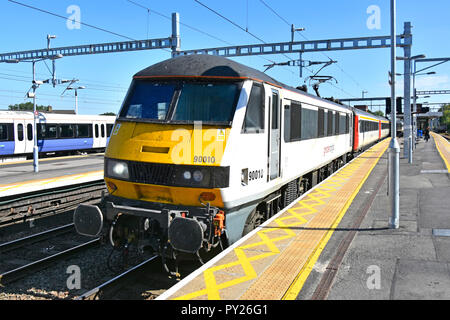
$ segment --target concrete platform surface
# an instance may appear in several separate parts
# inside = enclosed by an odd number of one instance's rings
[[[8,196],[63,186],[103,179],[103,174],[104,154],[88,154],[90,155],[53,158],[45,158],[39,160],[39,172],[35,174],[32,160],[22,161],[14,163],[4,163],[0,165],[0,197]]]
[[[442,144],[438,152],[434,137],[427,142],[420,140],[413,155],[413,163],[409,164],[403,157],[403,149],[400,154],[400,229],[388,229],[388,222],[391,211],[387,194],[387,179],[382,177],[387,169],[387,152],[380,160],[362,189],[354,200],[346,215],[337,228],[343,230],[334,233],[297,299],[363,300],[431,300],[450,299],[450,182],[447,164],[442,155]],[[353,230],[354,236],[344,253],[339,251],[348,236],[356,218],[362,214],[364,218],[359,227]],[[323,280],[327,277],[333,279],[327,282]],[[378,182],[380,187],[376,190]]]

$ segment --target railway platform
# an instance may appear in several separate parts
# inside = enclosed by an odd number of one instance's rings
[[[103,179],[103,164],[104,154],[87,154],[89,155],[72,156],[53,158],[45,158],[39,159],[39,172],[34,174],[33,167],[33,160],[29,160],[13,162],[0,163],[0,198],[14,196],[27,193],[84,183]]]
[[[413,156],[413,163],[409,165],[407,159],[400,158],[400,228],[389,229],[390,202],[387,193],[387,150],[389,139],[380,142],[304,195],[274,217],[198,269],[160,296],[159,300],[311,300],[337,299],[341,300],[438,299],[450,299],[450,143],[434,134],[428,142],[421,140],[418,144]]]

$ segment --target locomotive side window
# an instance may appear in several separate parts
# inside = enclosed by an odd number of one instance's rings
[[[290,141],[297,141],[301,139],[301,119],[302,113],[301,115],[302,110],[301,105],[302,104],[293,102],[291,103],[290,122]]]
[[[346,115],[339,115],[339,134],[343,134],[347,133],[347,119]]]
[[[23,141],[24,139],[24,131],[23,124],[18,124],[17,128],[18,138],[19,141]]]
[[[105,125],[103,124],[101,124],[101,136],[102,138],[105,137]]]
[[[312,110],[304,108],[302,108],[301,113],[301,139],[304,140],[313,138],[317,138],[318,128],[318,111],[316,110]]]
[[[95,133],[95,138],[98,138],[99,136],[99,129],[98,124],[95,124],[94,128],[96,129],[94,129]]]
[[[32,141],[33,139],[33,129],[32,124],[27,124],[27,137],[28,141]]]
[[[243,133],[263,133],[264,131],[265,112],[264,99],[263,89],[261,85],[254,83],[251,91],[244,120],[243,129]]]
[[[334,134],[337,135],[338,135],[340,131],[339,128],[339,112],[336,111],[335,116],[334,123],[335,121],[335,129]]]
[[[346,126],[345,133],[347,134],[349,133],[350,123],[350,119],[349,114],[346,114]]]
[[[327,119],[327,136],[332,136],[334,133],[334,121],[333,112],[332,110],[328,110]]]
[[[325,114],[324,109],[320,108],[319,107],[318,114],[318,137],[323,137],[325,134],[325,130],[324,132],[325,126],[324,122],[325,118]]]

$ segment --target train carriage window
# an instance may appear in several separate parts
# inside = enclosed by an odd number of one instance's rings
[[[49,139],[56,138],[57,136],[57,128],[56,124],[38,124],[38,128],[37,126],[38,132],[38,139]]]
[[[99,129],[98,124],[95,124],[94,129],[95,134],[95,138],[98,138],[99,136]]]
[[[325,134],[325,114],[324,109],[319,108],[318,113],[318,137],[323,137]]]
[[[0,141],[7,141],[8,139],[8,128],[7,124],[0,124]]]
[[[107,124],[106,127],[107,133],[107,137],[110,137],[114,124]]]
[[[46,133],[45,131],[46,138],[50,138],[49,139],[53,138],[57,138],[57,125],[55,124],[47,124],[46,127]]]
[[[33,128],[32,124],[27,124],[27,137],[28,141],[32,141],[33,139]]]
[[[347,119],[346,115],[339,115],[339,134],[345,134],[347,130]]]
[[[333,119],[334,119],[333,115],[333,111],[332,110],[328,110],[327,117],[327,136],[332,136],[334,133],[334,123]]]
[[[101,124],[101,136],[102,138],[105,137],[105,125],[103,124]]]
[[[24,131],[23,124],[18,124],[17,127],[18,139],[19,141],[23,141],[24,139]]]
[[[254,83],[252,88],[247,106],[243,127],[243,133],[263,133],[264,131],[265,114],[264,97],[263,87],[259,84]]]
[[[81,138],[86,138],[90,137],[89,128],[90,128],[89,124],[77,124],[76,126],[77,128],[76,133],[76,137]]]
[[[314,138],[317,138],[318,128],[318,111],[316,110],[312,110],[304,108],[302,108],[301,113],[301,138],[302,140]]]
[[[73,138],[74,136],[74,125],[70,124],[61,124],[63,125],[59,125],[59,137],[62,138]]]

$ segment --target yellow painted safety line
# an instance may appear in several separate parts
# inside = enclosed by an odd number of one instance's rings
[[[76,174],[63,176],[47,179],[31,180],[23,182],[18,184],[8,185],[0,185],[0,192],[12,189],[26,186],[37,185],[43,185],[60,180],[65,180],[69,179],[71,180],[84,178],[90,176],[97,175],[95,174],[103,173],[103,169],[98,171],[93,171],[85,173],[80,174]]]
[[[450,142],[449,142],[443,137],[433,132],[430,132],[434,139],[435,140],[435,144],[439,153],[445,164],[449,173],[450,173]]]
[[[41,158],[40,157],[39,162],[44,162],[54,160],[58,160],[73,159],[89,157],[89,155],[78,155],[74,156],[67,156],[59,157]],[[21,164],[29,163],[33,162],[33,158],[29,160],[14,161],[8,162],[4,162],[0,163],[0,166],[10,165]],[[101,153],[96,153],[96,155],[103,154]]]
[[[282,300],[295,300],[300,292],[302,288],[314,266],[329,240],[350,206],[356,196],[383,154],[384,154],[389,145],[387,144],[379,155],[376,161],[372,165],[365,176],[361,181],[350,197],[347,201],[345,205],[340,212],[332,225],[329,230],[318,244],[312,254],[309,258],[307,262],[303,267],[290,287],[282,298]]]
[[[273,226],[268,229],[264,229],[256,233],[254,237],[259,236],[261,241],[241,246],[234,249],[234,253],[238,260],[228,263],[211,267],[203,272],[205,288],[201,290],[196,291],[176,297],[174,299],[191,299],[206,295],[210,299],[220,299],[220,290],[251,280],[257,277],[256,271],[250,262],[269,257],[280,253],[280,250],[276,247],[275,243],[279,241],[295,237],[296,233],[289,229],[309,222],[304,216],[315,214],[319,211],[316,207],[322,206],[326,203],[322,200],[328,198],[346,183],[355,170],[359,169],[364,160],[356,159],[352,162],[352,166],[347,166],[335,174],[332,179],[325,181],[295,205],[287,210],[279,217],[273,221],[278,226]],[[217,284],[216,278],[214,272],[230,268],[240,266],[245,274],[241,277],[237,278]],[[261,254],[249,257],[246,256],[244,250],[257,247],[264,244],[269,250]],[[283,231],[285,234],[271,239],[266,235],[274,231]],[[284,222],[294,218],[294,222],[288,223]]]

